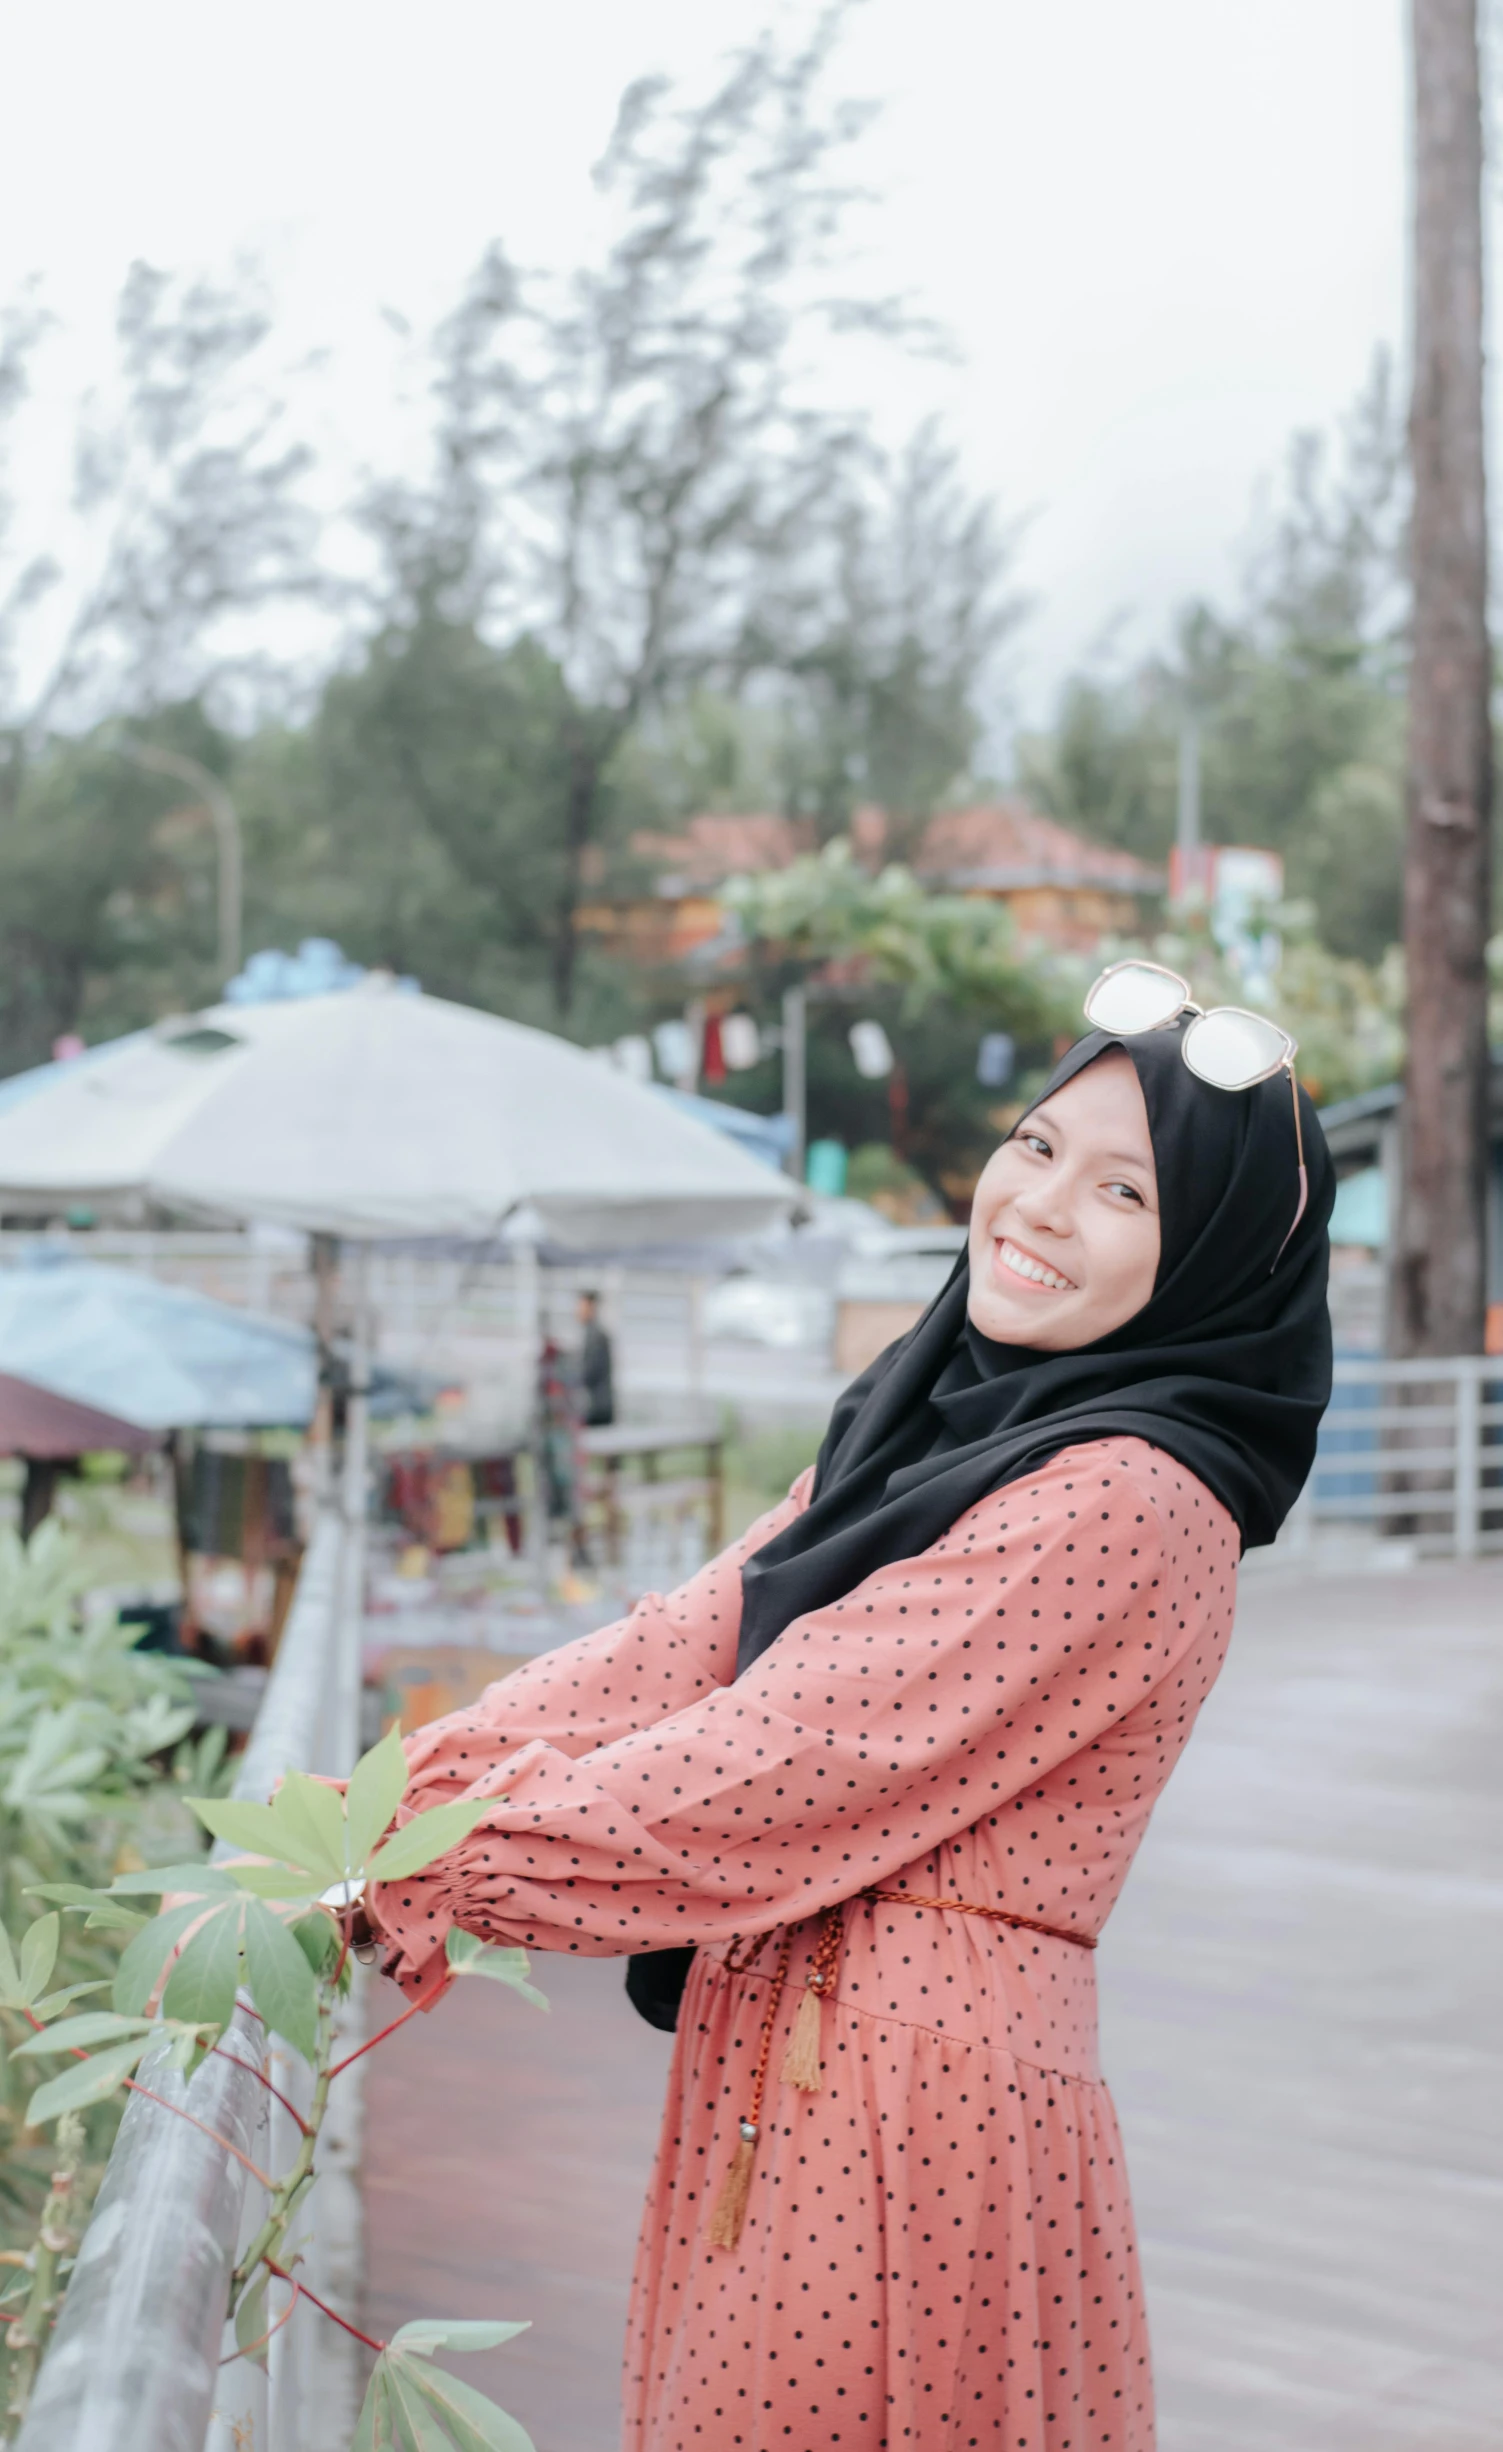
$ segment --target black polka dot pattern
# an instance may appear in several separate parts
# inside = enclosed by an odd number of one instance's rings
[[[866,1900],[872,1885],[999,1906],[1084,1936],[1097,1934],[1225,1654],[1239,1542],[1229,1515],[1185,1469],[1141,1441],[1084,1444],[977,1505],[922,1557],[885,1566],[843,1600],[791,1625],[742,1681],[733,1679],[741,1561],[806,1502],[807,1483],[679,1592],[539,1661],[409,1742],[409,1811],[461,1794],[495,1799],[473,1837],[426,1873],[373,1894],[402,1982],[419,1993],[438,1979],[451,1922],[496,1941],[598,1954],[700,1944],[677,2036],[665,2125],[639,2246],[628,2351],[628,2452],[787,2445],[995,2447],[995,2452],[1151,2452],[1152,2396],[1130,2203],[1114,2115],[1097,2066],[1094,1965],[1088,1950],[977,1917]],[[770,2065],[776,2073],[823,1907],[846,1902],[838,1983],[824,2010],[823,2090],[769,2085],[746,2226],[735,2251],[708,2245],[709,2214],[745,2107],[767,1993],[766,1957],[745,1974],[726,1970],[730,1938],[800,1925]]]

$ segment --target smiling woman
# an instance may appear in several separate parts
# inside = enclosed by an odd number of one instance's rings
[[[994,1155],[979,1180],[973,1203],[969,1250],[969,1316],[985,1336],[1004,1343],[1059,1352],[1094,1342],[1141,1311],[1152,1291],[1160,1256],[1159,1206],[1156,1165],[1144,1096],[1126,1053],[1104,1054],[1032,1111]]]
[[[1330,1376],[1324,1296],[1332,1170],[1309,1115],[1310,1199],[1291,1233],[1298,1139],[1283,1079],[1226,1092],[1189,1070],[1181,1025],[1080,1042],[981,1178],[968,1251],[921,1321],[841,1398],[813,1474],[683,1590],[535,1663],[408,1741],[409,1812],[461,1795],[486,1806],[472,1836],[417,1877],[374,1886],[367,1905],[391,1972],[419,1999],[448,1981],[447,1935],[633,1959],[635,2000],[677,2035],[664,2129],[639,2247],[628,2350],[626,2452],[838,2442],[844,2452],[947,2443],[1011,2452],[1151,2452],[1154,2426],[1147,2339],[1121,2145],[1097,2058],[1093,1950],[1153,1807],[1222,1662],[1242,1546],[1271,1539],[1307,1473]]]

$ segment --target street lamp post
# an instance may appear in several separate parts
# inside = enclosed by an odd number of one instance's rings
[[[126,738],[118,742],[122,753],[145,770],[185,782],[202,793],[213,823],[218,847],[217,904],[218,962],[222,987],[238,974],[241,962],[242,904],[242,848],[236,807],[221,780],[191,756],[154,744]]]

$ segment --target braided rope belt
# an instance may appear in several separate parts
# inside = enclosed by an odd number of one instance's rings
[[[711,2219],[710,2245],[736,2248],[743,2230],[761,2123],[771,2046],[789,1969],[796,1926],[784,1928],[763,2017],[748,2111],[739,2124],[738,2142]],[[820,1937],[813,1952],[780,2073],[781,2080],[804,2092],[818,2092],[822,2086],[822,2006],[834,1987],[843,1941],[843,1902],[822,1911]],[[857,1895],[865,1901],[973,1915],[1094,1951],[1097,1938],[1004,1909],[947,1897],[917,1897],[905,1891],[872,1888]],[[724,1964],[727,1974],[749,1973],[771,1935],[764,1931],[738,1959],[739,1942],[733,1941]]]

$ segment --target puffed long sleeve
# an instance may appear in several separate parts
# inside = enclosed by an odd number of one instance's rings
[[[571,1759],[612,1744],[679,1711],[733,1678],[740,1625],[742,1563],[803,1510],[813,1468],[794,1483],[788,1495],[672,1594],[646,1593],[627,1616],[541,1656],[486,1689],[471,1707],[431,1722],[406,1740],[410,1807],[454,1797],[483,1769],[528,1743],[540,1742]]]
[[[469,1839],[419,1877],[372,1891],[373,1918],[399,1951],[398,1980],[427,1990],[452,1922],[491,1941],[610,1955],[712,1940],[794,1921],[890,1878],[1083,1755],[1076,1810],[1087,1809],[1093,1779],[1102,1797],[1132,1795],[1164,1730],[1146,1715],[1144,1768],[1134,1772],[1124,1723],[1173,1678],[1199,1629],[1186,1595],[1162,1590],[1170,1526],[1162,1457],[1138,1440],[1081,1446],[982,1502],[920,1558],[883,1567],[844,1599],[793,1623],[744,1678],[686,1700],[654,1722],[577,1754],[538,1738],[495,1760],[493,1735],[479,1713],[451,1717],[408,1801],[415,1808],[455,1794],[495,1800]]]

